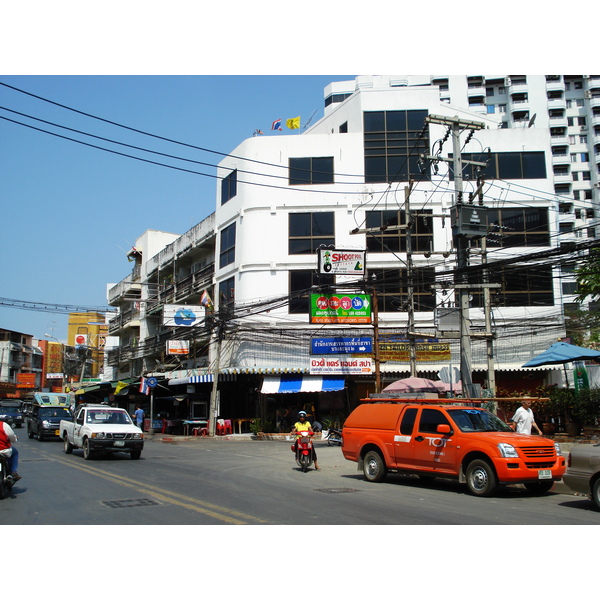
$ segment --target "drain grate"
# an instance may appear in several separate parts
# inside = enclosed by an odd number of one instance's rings
[[[113,509],[124,508],[134,508],[146,506],[154,506],[162,504],[154,499],[144,498],[140,498],[138,499],[112,500],[101,501],[101,503],[109,508],[115,508]]]
[[[347,493],[358,492],[359,490],[351,488],[337,487],[339,488],[332,488],[316,489],[315,491],[332,494],[341,493]]]

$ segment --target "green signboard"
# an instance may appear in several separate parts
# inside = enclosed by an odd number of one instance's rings
[[[341,324],[371,324],[371,301],[369,295],[357,294],[334,293],[332,294],[310,294],[310,323]]]

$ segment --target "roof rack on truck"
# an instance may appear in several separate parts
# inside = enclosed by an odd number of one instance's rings
[[[33,403],[42,406],[66,407],[68,408],[70,404],[70,398],[68,393],[61,393],[39,392],[34,393]]]

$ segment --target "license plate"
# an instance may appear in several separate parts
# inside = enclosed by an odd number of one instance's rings
[[[538,473],[538,479],[552,479],[552,475],[551,470],[539,470]]]
[[[55,430],[54,435],[58,436],[60,432],[59,430]]]
[[[117,447],[123,447],[125,446],[125,442],[123,441],[114,441],[114,446]]]

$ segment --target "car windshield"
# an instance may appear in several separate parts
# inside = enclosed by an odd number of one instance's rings
[[[20,408],[14,407],[1,407],[0,409],[0,413],[5,414],[20,414],[21,412]]]
[[[89,423],[127,424],[132,424],[127,412],[106,410],[98,410],[96,411],[88,411],[86,420]]]
[[[39,412],[39,416],[45,418],[55,417],[66,418],[70,418],[70,413],[66,409],[60,408],[42,408]]]
[[[462,409],[449,409],[448,413],[454,422],[462,432],[512,431],[505,423],[493,414],[485,410],[471,409],[464,408]]]

